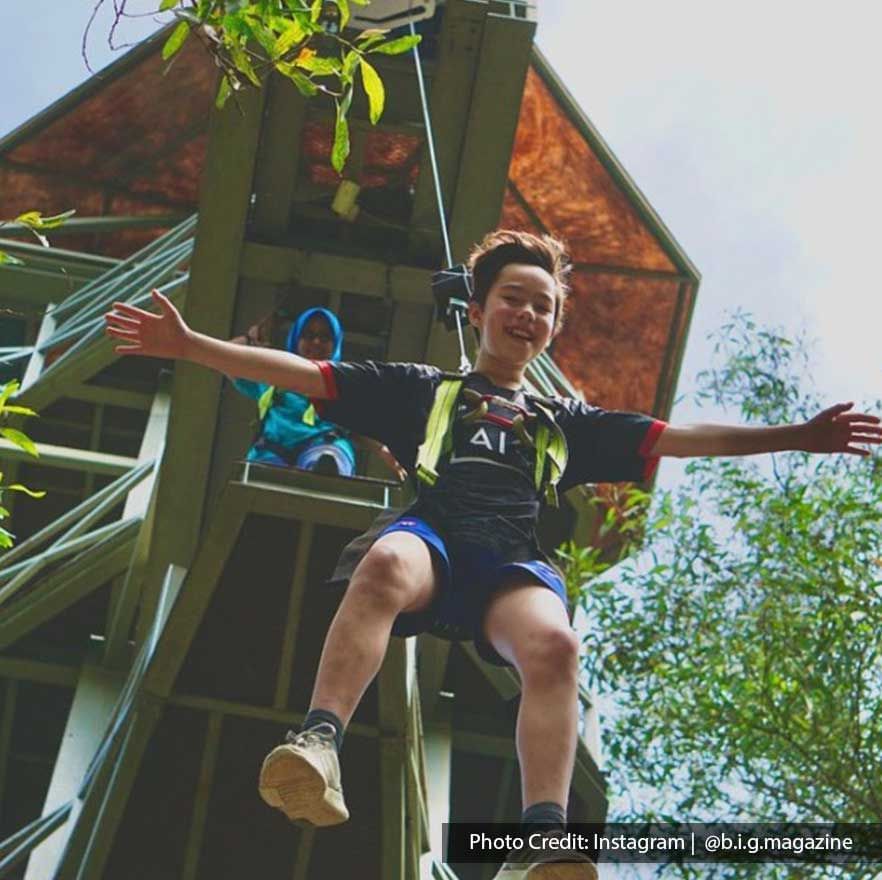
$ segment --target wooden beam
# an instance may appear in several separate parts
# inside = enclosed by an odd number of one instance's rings
[[[260,89],[247,90],[224,109],[212,111],[209,141],[200,184],[199,218],[183,318],[197,331],[225,339],[231,335],[239,280],[239,265],[253,189],[254,168],[266,90]],[[203,526],[222,379],[220,374],[186,362],[176,363],[166,452],[158,479],[156,517],[144,583],[142,610],[138,630],[140,636],[153,617],[161,583],[169,563],[190,569]]]
[[[456,186],[457,172],[467,125],[475,72],[477,68],[487,6],[465,0],[449,0],[445,12],[439,43],[439,57],[429,96],[429,104],[445,217],[439,217],[434,179],[432,171],[428,140],[422,149],[411,217],[410,251],[415,256],[425,256],[427,251],[439,258],[443,253],[440,227],[442,222],[448,223]]]
[[[209,803],[212,791],[222,732],[223,715],[215,712],[209,715],[206,732],[206,736],[194,800],[184,860],[184,866],[179,880],[196,880],[204,836]]]
[[[65,396],[71,399],[97,404],[101,404],[142,411],[149,411],[153,403],[154,398],[153,394],[106,386],[86,384],[81,384],[68,389]]]
[[[80,672],[76,667],[60,664],[49,663],[41,661],[4,656],[0,658],[0,679],[12,679],[64,687],[75,687]]]
[[[295,558],[295,568],[290,593],[276,683],[275,695],[273,704],[276,709],[283,709],[287,706],[293,670],[293,663],[297,632],[303,622],[302,617],[302,607],[306,589],[308,564],[314,535],[314,525],[308,521],[301,521]]]
[[[228,486],[209,524],[187,577],[185,586],[166,625],[144,683],[147,690],[163,697],[169,694],[189,648],[213,595],[223,568],[236,542],[245,517],[250,510],[253,493]],[[156,601],[152,603],[148,615],[143,608],[138,624],[138,643],[148,636],[158,602],[158,590]]]
[[[249,241],[243,247],[241,269],[243,277],[280,285],[297,282],[305,286],[317,287],[428,305],[432,305],[431,282],[432,271],[414,266],[386,263],[382,261]]]
[[[264,87],[267,92],[266,107],[255,171],[253,232],[261,241],[274,242],[284,240],[289,227],[292,202],[299,168],[303,126],[308,102],[290,80],[273,72]]]
[[[408,721],[408,665],[410,658],[407,643],[414,639],[392,639],[389,644],[378,682],[380,745],[381,860],[381,874],[384,880],[405,880],[406,832],[406,763],[407,757],[406,736]]]
[[[440,692],[446,673],[452,643],[427,634],[418,636],[418,674],[421,708],[426,719],[432,719],[436,708],[439,704]]]

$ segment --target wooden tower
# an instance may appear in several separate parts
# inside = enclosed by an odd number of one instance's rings
[[[386,58],[379,67],[388,93],[386,117],[371,128],[365,105],[353,107],[353,152],[344,176],[361,184],[357,220],[342,220],[329,208],[340,179],[330,170],[331,113],[280,79],[213,110],[214,71],[197,46],[186,47],[164,78],[158,35],[0,141],[0,218],[29,209],[79,211],[45,250],[17,238],[0,244],[25,264],[0,268],[6,372],[23,377],[22,401],[42,414],[26,426],[42,452],[36,460],[0,444],[4,475],[49,491],[43,501],[19,497],[11,515],[18,546],[0,559],[0,873],[37,880],[282,877],[488,878],[494,867],[441,864],[441,822],[517,818],[521,800],[512,736],[520,685],[513,673],[483,665],[471,648],[424,637],[393,641],[385,665],[352,722],[341,759],[351,822],[319,834],[290,826],[256,796],[256,776],[262,757],[305,713],[324,633],[340,597],[323,585],[342,545],[388,505],[404,503],[408,490],[386,480],[376,461],[361,462],[360,479],[345,479],[246,465],[239,460],[253,432],[253,405],[216,374],[191,365],[117,358],[101,331],[101,314],[114,299],[143,302],[154,285],[175,298],[194,328],[230,338],[275,310],[277,327],[308,305],[325,304],[338,311],[347,333],[346,358],[426,361],[456,368],[455,339],[434,318],[429,279],[444,260],[413,57]],[[454,258],[496,225],[551,232],[569,240],[576,266],[570,318],[548,364],[530,377],[547,392],[579,394],[601,406],[669,415],[699,275],[534,46],[535,10],[516,0],[448,0],[424,26],[423,56]],[[574,820],[601,820],[607,812],[593,712],[587,694],[570,813]],[[549,550],[568,537],[597,540],[586,492],[579,488],[541,528]]]

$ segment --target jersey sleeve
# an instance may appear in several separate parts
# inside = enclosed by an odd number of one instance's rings
[[[566,469],[560,483],[563,490],[582,483],[618,482],[628,481],[639,482],[650,479],[657,466],[659,457],[650,455],[653,446],[667,425],[664,421],[639,413],[606,410],[588,405],[579,401],[567,401],[557,420],[567,440],[569,455]]]
[[[326,399],[313,401],[320,416],[326,420],[385,444],[405,466],[411,466],[416,453],[416,446],[421,441],[434,393],[441,376],[441,371],[429,365],[367,361],[362,363],[322,361],[318,363],[325,383]]]

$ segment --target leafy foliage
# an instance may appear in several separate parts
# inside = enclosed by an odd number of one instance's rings
[[[50,242],[42,232],[59,227],[68,219],[76,213],[73,209],[57,215],[45,217],[38,211],[29,211],[17,216],[14,220],[0,222],[0,230],[8,226],[25,228],[31,231],[43,246],[48,247]],[[6,252],[0,251],[0,265],[22,265],[23,261]]]
[[[11,380],[0,387],[0,424],[5,423],[9,415],[26,416],[36,416],[35,412],[29,408],[8,403],[9,399],[19,390],[19,384],[17,380]],[[19,430],[3,425],[0,429],[0,435],[22,449],[30,455],[37,457],[38,453],[36,446],[26,434]],[[9,511],[2,503],[3,494],[7,491],[22,492],[34,498],[42,498],[46,493],[32,490],[19,483],[8,485],[2,485],[3,475],[0,471],[0,521],[9,517]],[[4,528],[0,526],[0,549],[7,549],[13,545],[15,536]]]
[[[163,59],[171,60],[191,35],[197,36],[211,53],[222,74],[215,102],[221,108],[230,97],[246,86],[260,87],[269,73],[275,71],[289,79],[304,96],[312,97],[322,93],[333,97],[336,109],[335,137],[332,153],[332,166],[341,174],[349,153],[348,111],[352,101],[356,72],[361,68],[362,84],[368,99],[371,123],[376,124],[382,116],[386,94],[380,76],[366,58],[372,54],[397,55],[411,50],[420,40],[420,36],[406,36],[386,41],[386,31],[375,29],[362,31],[350,41],[343,33],[351,18],[350,4],[366,5],[368,0],[263,0],[248,3],[243,0],[162,0],[157,11],[174,15],[178,22],[165,42],[162,52]],[[118,18],[125,13],[125,0],[114,0]]]
[[[621,794],[638,792],[645,804],[633,803],[625,819],[714,820],[721,819],[882,822],[882,506],[882,461],[878,457],[820,456],[791,452],[762,459],[693,459],[682,487],[657,494],[646,516],[647,543],[641,554],[616,566],[616,577],[585,583],[581,600],[593,625],[587,637],[587,674],[595,689],[614,696],[618,709],[604,732],[613,786]],[[722,364],[700,373],[698,399],[739,410],[742,420],[765,423],[798,422],[821,407],[805,388],[806,346],[756,326],[748,315],[738,314],[717,335],[716,353]],[[802,876],[785,867],[720,865],[713,870],[683,867],[681,877]],[[573,580],[594,574],[599,561],[589,553],[573,568]],[[852,865],[849,877],[874,876],[872,866]]]

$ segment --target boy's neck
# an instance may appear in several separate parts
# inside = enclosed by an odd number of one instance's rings
[[[495,387],[517,390],[521,388],[526,365],[513,365],[509,363],[503,363],[482,351],[479,354],[474,367],[474,372],[479,373],[489,380]]]

